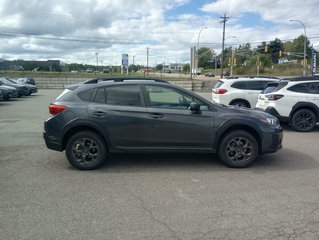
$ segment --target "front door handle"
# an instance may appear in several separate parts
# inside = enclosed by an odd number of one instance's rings
[[[162,118],[165,116],[163,114],[159,113],[151,113],[150,116],[150,118],[157,119]]]
[[[107,113],[102,111],[95,111],[97,112],[93,112],[93,116],[97,117],[102,118],[107,116]]]

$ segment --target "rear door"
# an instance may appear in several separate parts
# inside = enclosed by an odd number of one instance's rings
[[[149,124],[148,115],[142,96],[140,84],[131,84],[122,84],[114,86],[98,88],[92,102],[88,106],[88,113],[91,119],[95,121],[109,136],[109,140],[112,146],[118,148],[145,148],[148,144],[148,130]]]
[[[169,86],[149,85],[145,85],[145,92],[147,108],[150,121],[150,132],[149,143],[152,148],[167,149],[212,149],[212,145],[214,138],[214,124],[213,111],[210,110],[208,105],[199,99],[179,89]],[[189,106],[191,102],[198,102],[201,106],[201,112],[194,113],[189,110]]]
[[[311,82],[309,88],[308,100],[312,103],[314,103],[319,109],[319,82]]]

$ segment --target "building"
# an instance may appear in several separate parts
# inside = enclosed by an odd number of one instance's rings
[[[164,65],[163,67],[163,71],[182,71],[185,64],[183,63],[171,63],[168,65]]]
[[[17,60],[9,61],[11,60],[0,59],[0,70],[13,70],[17,71],[21,70],[32,71],[38,71],[36,70],[43,71],[66,71],[68,70],[66,64],[59,60],[36,61],[21,60]]]

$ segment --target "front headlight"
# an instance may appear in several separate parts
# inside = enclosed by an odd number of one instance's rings
[[[275,128],[281,128],[281,126],[279,120],[275,117],[269,117],[265,118],[261,118],[260,120],[267,125],[268,125]]]

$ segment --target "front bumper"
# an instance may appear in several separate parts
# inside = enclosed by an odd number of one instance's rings
[[[283,132],[282,128],[278,129],[274,129],[273,131],[264,133],[263,135],[262,144],[260,151],[260,154],[271,153],[275,152],[281,149],[282,148],[283,136]]]

